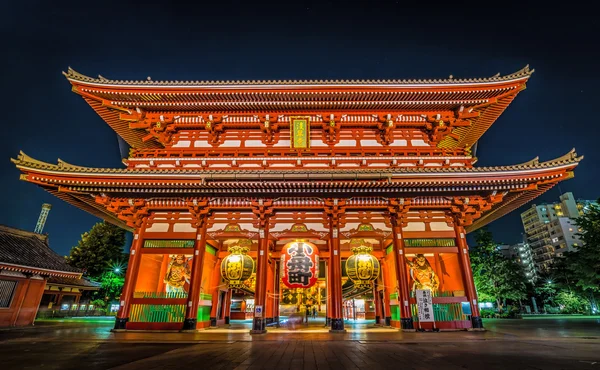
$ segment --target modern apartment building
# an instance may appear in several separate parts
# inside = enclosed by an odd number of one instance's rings
[[[534,205],[520,215],[522,220],[526,236],[526,243],[523,243],[524,258],[523,262],[525,271],[531,271],[536,274],[548,268],[556,256],[560,256],[567,251],[573,251],[582,244],[578,235],[579,231],[575,220],[584,213],[585,207],[594,202],[586,200],[575,200],[572,193],[568,192],[560,196],[559,202]]]

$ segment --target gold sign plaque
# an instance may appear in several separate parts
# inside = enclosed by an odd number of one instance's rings
[[[294,149],[308,149],[310,146],[310,116],[304,117],[290,117],[290,130],[291,134],[290,147]]]

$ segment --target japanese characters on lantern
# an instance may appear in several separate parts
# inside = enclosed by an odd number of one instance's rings
[[[372,282],[378,278],[380,271],[380,263],[374,256],[370,254],[372,247],[362,245],[358,247],[354,247],[351,249],[354,254],[346,260],[346,270],[348,277],[354,284],[358,288],[372,287]]]
[[[308,288],[313,286],[318,280],[318,272],[319,260],[318,249],[314,244],[305,242],[295,242],[287,244],[283,249],[281,256],[281,273],[282,281],[288,288]]]
[[[254,270],[254,260],[246,254],[249,250],[249,248],[236,245],[227,249],[231,254],[224,258],[221,264],[221,274],[224,280],[228,283],[229,287],[245,287],[244,282],[251,277]]]

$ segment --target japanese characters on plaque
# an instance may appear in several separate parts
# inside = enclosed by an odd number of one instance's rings
[[[418,312],[418,318],[420,322],[434,322],[434,315],[432,298],[432,294],[431,290],[424,290],[416,289],[415,292],[417,306]]]
[[[313,243],[299,242],[293,242],[284,246],[281,256],[281,272],[282,282],[289,288],[308,288],[312,286],[317,282],[319,272],[318,268],[319,264],[318,248]]]
[[[290,130],[291,134],[290,147],[293,149],[308,149],[310,146],[310,117],[308,116],[306,117],[290,117]]]

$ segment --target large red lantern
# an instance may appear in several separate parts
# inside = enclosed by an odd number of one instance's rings
[[[281,254],[281,275],[282,281],[289,289],[302,288],[310,288],[317,282],[319,273],[319,255],[318,249],[314,244],[305,242],[293,242],[285,245]]]

